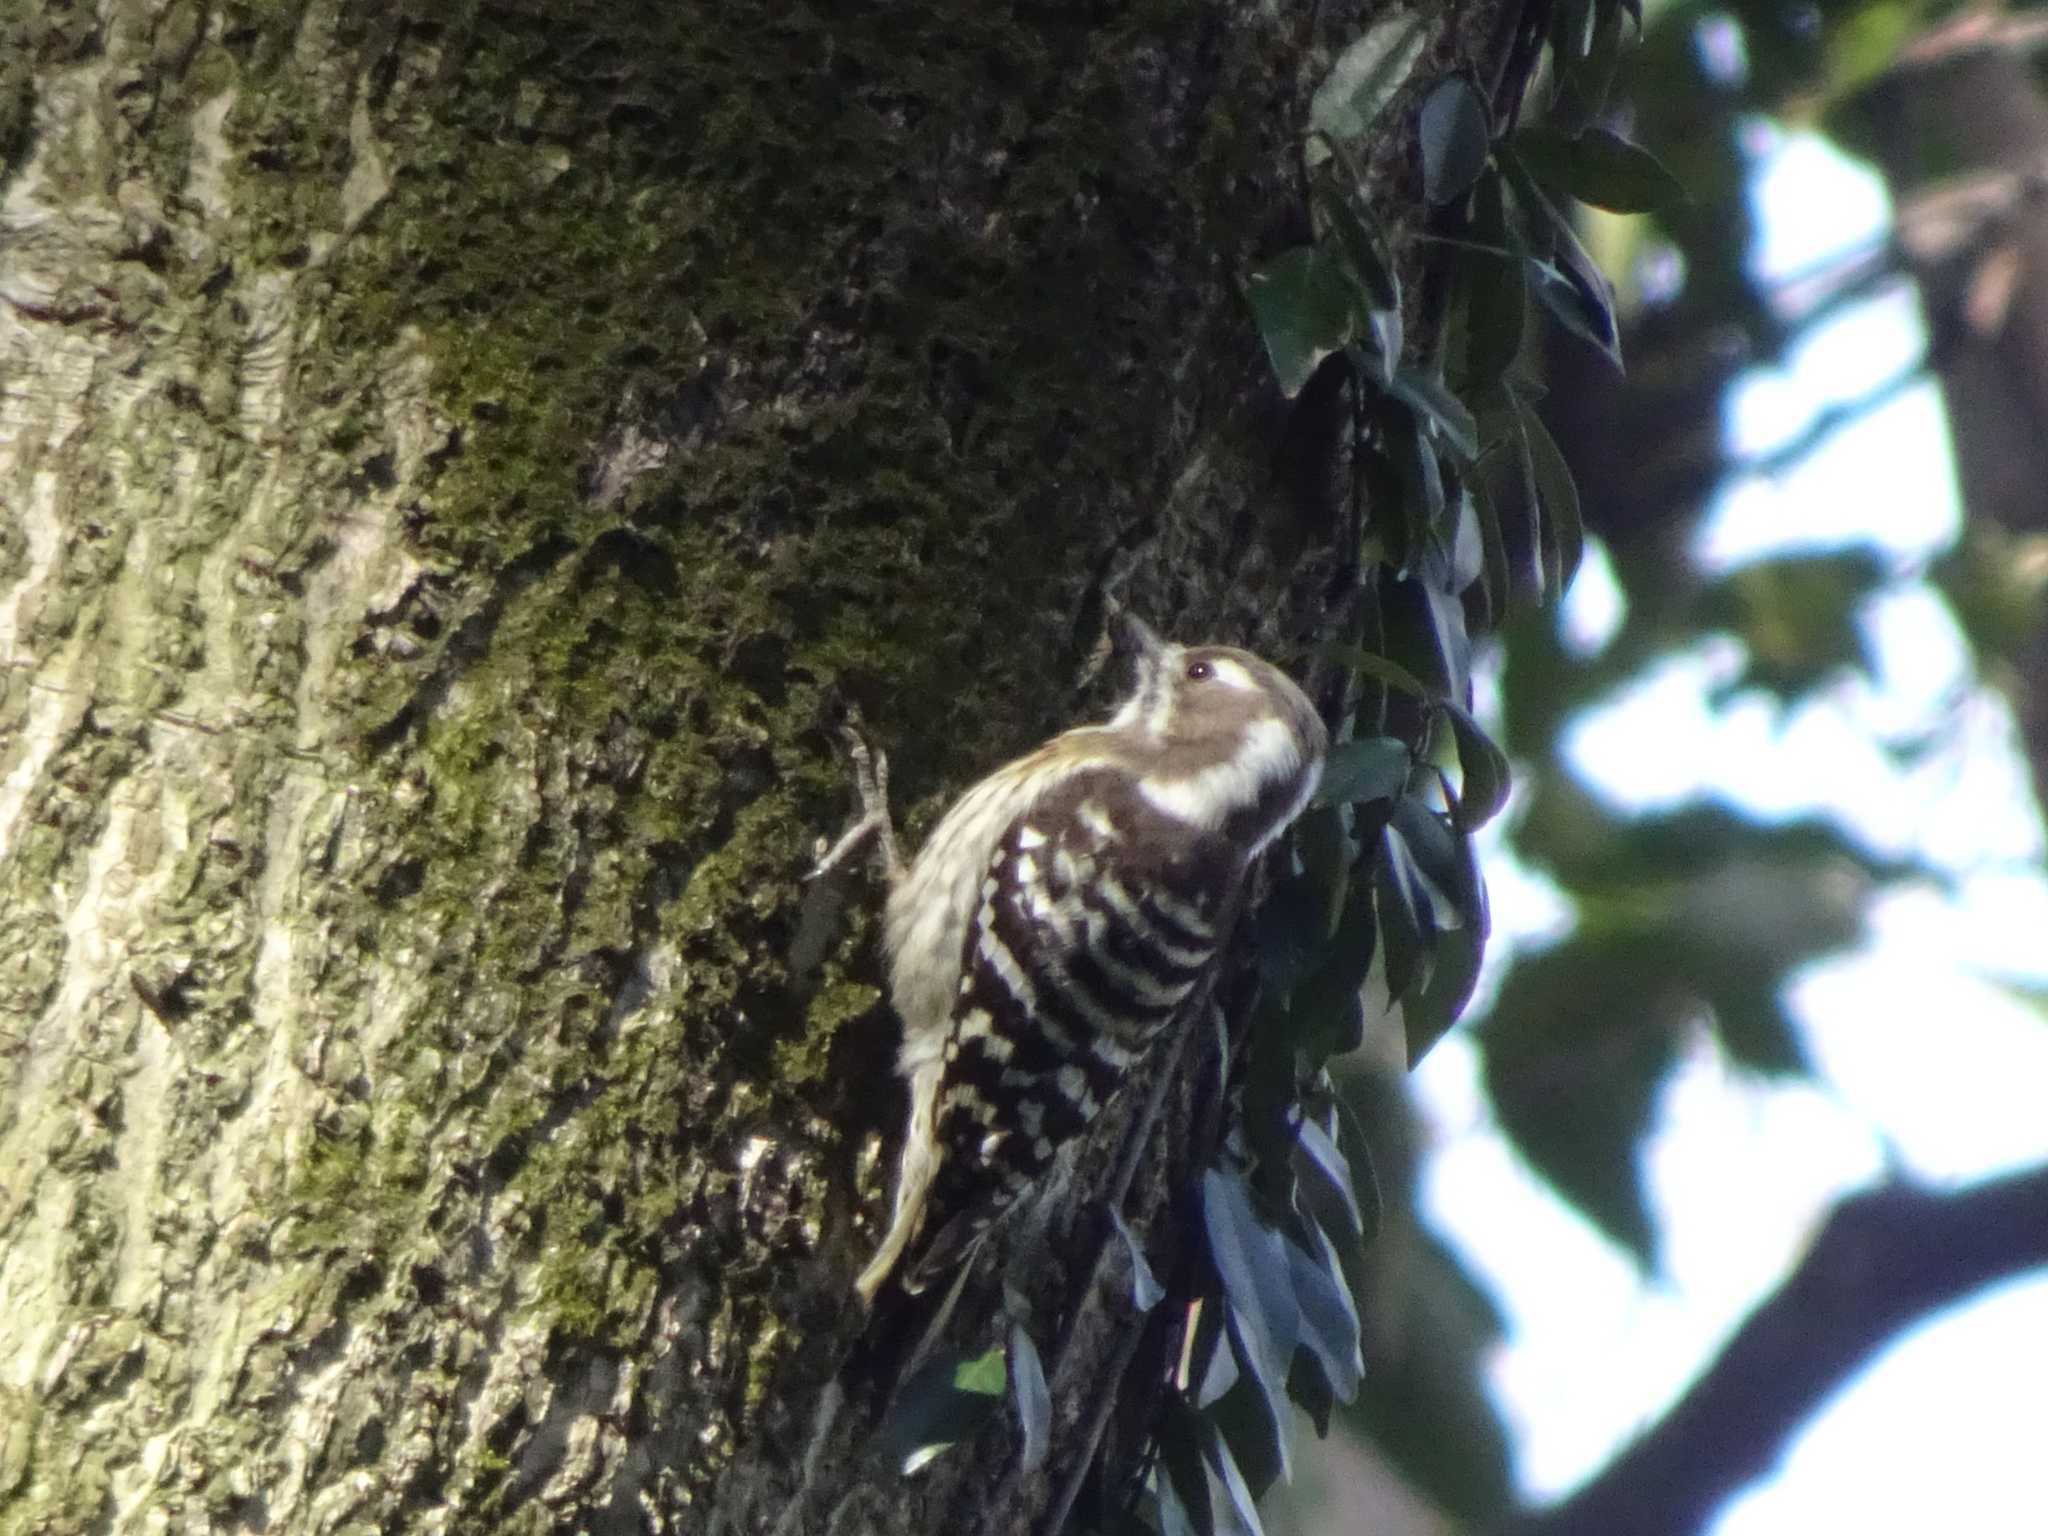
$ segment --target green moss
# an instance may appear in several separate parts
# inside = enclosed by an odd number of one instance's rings
[[[744,1398],[745,1408],[748,1413],[756,1412],[766,1400],[787,1351],[785,1332],[778,1322],[770,1319],[754,1335],[747,1355],[747,1372]]]
[[[737,937],[728,925],[735,912],[750,910],[763,917],[788,905],[795,893],[794,876],[802,867],[802,849],[809,829],[784,796],[769,794],[749,803],[739,812],[727,841],[698,861],[667,919],[678,930],[708,942]],[[765,876],[777,867],[790,872],[792,878],[779,882]],[[744,957],[728,945],[726,953],[737,960]]]
[[[346,1136],[324,1133],[315,1136],[311,1148],[295,1167],[287,1201],[299,1217],[292,1230],[294,1246],[304,1252],[346,1247],[358,1236],[359,1221],[370,1214],[363,1210],[362,1193],[368,1186],[368,1134]]]
[[[292,270],[318,310],[318,339],[293,362],[316,491],[260,531],[276,579],[319,568],[321,529],[358,504],[391,437],[390,359],[424,352],[447,441],[404,483],[402,559],[422,577],[343,659],[330,733],[372,815],[340,813],[341,873],[309,898],[338,958],[321,980],[324,1016],[359,1022],[386,967],[427,993],[374,1062],[326,1074],[342,1106],[287,1175],[301,1251],[378,1255],[386,1270],[354,1304],[398,1312],[401,1262],[429,1230],[467,1230],[485,1184],[511,1244],[539,1267],[535,1312],[560,1344],[602,1351],[643,1347],[651,1300],[686,1272],[722,1275],[796,1240],[733,1223],[735,1149],[815,1096],[850,1021],[873,1010],[873,980],[833,975],[798,1015],[783,969],[811,840],[847,808],[829,727],[856,700],[894,759],[907,828],[962,774],[1044,733],[1065,708],[1066,615],[1045,611],[1138,512],[1103,489],[1160,484],[1156,452],[1130,442],[1131,374],[1100,367],[1105,348],[1166,357],[1181,316],[1146,275],[1175,254],[1139,248],[1115,221],[1175,227],[1142,152],[1142,111],[1096,100],[1090,37],[972,7],[816,19],[774,4],[631,8],[583,0],[483,20],[402,0],[383,31],[295,49],[267,6],[240,6],[199,46],[182,88],[200,100],[233,86],[231,199],[258,220],[247,271]],[[392,180],[381,204],[316,265],[355,153],[331,93],[357,67],[375,81],[369,124]],[[743,1372],[742,1414],[753,1412],[792,1340],[720,1292],[701,1348]],[[629,424],[667,442],[672,456],[608,503],[588,483],[606,439]],[[254,690],[289,700],[306,639],[288,627],[238,634]],[[196,411],[224,413],[227,345],[188,382]],[[977,136],[1011,157],[998,184],[952,161]],[[151,643],[161,668],[191,666],[189,615]],[[829,1180],[792,1193],[796,1231],[820,1231]],[[1225,175],[1228,121],[1209,125],[1193,174]],[[419,111],[420,37],[448,67]],[[237,460],[209,519],[247,512]],[[197,558],[166,552],[166,580],[193,589]],[[709,1459],[676,1470],[693,1490],[713,1475]]]
[[[29,1473],[43,1407],[40,1395],[27,1388],[0,1383],[0,1498],[12,1494],[22,1486]]]
[[[585,1248],[569,1242],[551,1246],[538,1270],[537,1306],[556,1334],[574,1342],[623,1344],[631,1336],[624,1333],[614,1303],[609,1262],[602,1248]],[[577,1214],[570,1202],[558,1201],[555,1208],[565,1217]]]
[[[777,1042],[774,1061],[776,1081],[796,1090],[822,1079],[828,1069],[832,1044],[846,1024],[869,1013],[881,999],[880,989],[870,984],[838,979],[818,988],[806,1012],[804,1032],[800,1038]]]

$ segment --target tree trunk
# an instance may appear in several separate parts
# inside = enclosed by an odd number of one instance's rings
[[[2048,210],[2040,196],[2040,167],[2048,150],[2048,102],[2032,64],[2032,32],[2007,29],[1994,18],[1962,16],[1932,29],[1905,49],[1899,65],[1874,86],[1865,109],[1877,162],[1899,207],[1899,240],[1919,286],[1930,332],[1930,355],[1940,377],[1963,500],[1972,522],[1965,541],[1964,597],[1990,609],[2009,604],[2023,615],[1994,638],[2009,645],[2010,675],[2000,675],[2012,700],[2037,797],[2048,806],[2048,633],[2039,622],[2043,537],[2048,534]]]
[[[1066,722],[1109,579],[1160,626],[1301,658],[1349,569],[1329,539],[1288,554],[1271,458],[1278,405],[1240,291],[1245,269],[1303,226],[1298,137],[1321,62],[1369,19],[1358,6],[790,6],[104,2],[34,6],[8,25],[0,228],[0,975],[0,1530],[759,1529],[791,1505],[818,1398],[863,1324],[849,1286],[881,1224],[899,1103],[868,902],[800,883],[814,846],[850,809],[833,727],[850,704],[889,751],[912,835],[951,789]],[[1004,1428],[924,1481],[871,1489],[860,1519],[901,1529],[1027,1529],[1065,1465],[996,1486],[1013,1451]],[[1505,0],[1444,6],[1422,73],[1493,72]],[[1374,198],[1393,231],[1420,217],[1407,127],[1374,152]],[[1057,1436],[1119,1345],[1108,1324],[1058,1359]],[[1175,1133],[1143,1205],[1166,1234],[1173,1177],[1203,1152]]]

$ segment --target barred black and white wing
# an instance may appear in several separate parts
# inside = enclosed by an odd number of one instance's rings
[[[1129,1076],[1153,1041],[1179,1016],[1216,954],[1224,908],[1242,872],[1242,857],[1230,842],[1159,811],[1138,794],[1129,775],[1089,771],[1060,784],[1002,831],[990,856],[968,933],[935,1106],[935,1133],[941,1155],[925,1217],[925,1253],[905,1278],[906,1289],[919,1290],[1045,1168],[1059,1148],[1082,1131]]]

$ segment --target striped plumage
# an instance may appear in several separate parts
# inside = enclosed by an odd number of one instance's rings
[[[902,1277],[912,1291],[1004,1207],[1101,1108],[1161,1029],[1173,1020],[1228,935],[1219,930],[1251,861],[1302,809],[1320,777],[1327,736],[1309,701],[1283,673],[1242,649],[1169,645],[1129,619],[1124,623],[1137,652],[1137,686],[1108,724],[1072,729],[978,782],[946,814],[911,867],[897,875],[884,918],[893,1002],[905,1026],[899,1068],[909,1080],[911,1105],[891,1229],[856,1287],[870,1301],[921,1236],[928,1251]]]

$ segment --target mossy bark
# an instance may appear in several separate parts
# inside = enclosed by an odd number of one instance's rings
[[[800,884],[814,844],[849,808],[832,726],[854,704],[889,751],[913,833],[948,790],[1066,721],[1109,572],[1162,627],[1300,658],[1339,599],[1347,562],[1272,466],[1276,404],[1239,290],[1245,269],[1303,228],[1297,140],[1319,64],[1368,18],[1356,7],[671,4],[134,0],[17,4],[0,77],[0,661],[0,1531],[755,1528],[793,1484],[811,1405],[861,1324],[848,1287],[887,1203],[881,1146],[899,1113],[867,905],[813,958],[833,902]],[[882,1490],[862,1520],[970,1529],[989,1493],[960,1478]],[[1486,67],[1501,3],[1446,5],[1423,71]],[[1374,154],[1375,197],[1394,231],[1420,218],[1405,125]],[[998,1529],[1029,1521],[1044,1491],[1011,1486]]]

